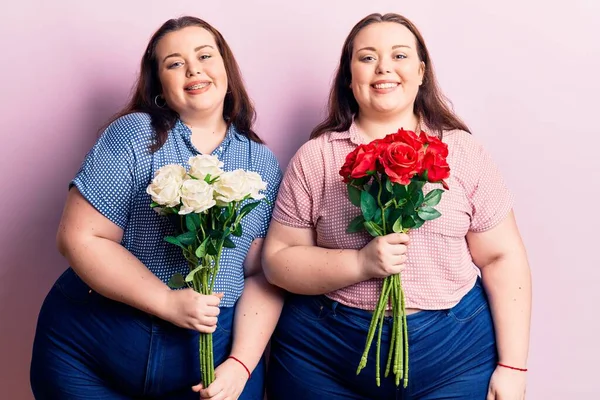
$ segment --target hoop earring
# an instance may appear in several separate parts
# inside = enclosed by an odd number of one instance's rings
[[[158,108],[162,108],[161,109],[166,107],[166,102],[162,97],[161,95],[156,95],[154,99],[154,103]],[[160,98],[161,100],[162,98],[163,104],[159,104],[158,101]]]

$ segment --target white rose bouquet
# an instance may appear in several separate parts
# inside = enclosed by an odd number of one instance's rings
[[[242,219],[258,205],[261,201],[247,202],[245,200],[260,200],[265,197],[261,193],[267,186],[258,173],[240,169],[229,172],[222,171],[223,164],[216,156],[206,155],[197,155],[189,159],[189,172],[181,165],[172,164],[164,166],[157,171],[146,191],[152,198],[151,207],[160,214],[169,217],[178,231],[178,235],[165,237],[166,241],[181,248],[189,267],[189,272],[185,277],[180,274],[174,274],[169,283],[172,288],[189,287],[204,295],[212,295],[223,247],[234,248],[235,244],[229,236],[242,236]],[[212,334],[200,333],[200,364],[203,384],[207,388],[214,380],[214,364],[212,340]]]

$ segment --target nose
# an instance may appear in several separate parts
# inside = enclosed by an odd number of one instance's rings
[[[187,75],[189,77],[196,76],[194,75],[199,75],[202,73],[199,67],[195,65],[188,64]]]
[[[379,74],[383,74],[390,73],[392,69],[390,65],[390,61],[389,61],[386,59],[381,59],[378,64],[377,66],[376,73]]]

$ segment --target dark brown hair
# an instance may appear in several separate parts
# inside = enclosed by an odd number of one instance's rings
[[[151,148],[153,152],[161,148],[167,139],[168,133],[174,126],[179,116],[175,111],[166,106],[160,107],[156,104],[155,99],[162,91],[158,73],[158,64],[156,56],[156,47],[159,41],[167,34],[188,27],[196,26],[204,29],[212,34],[223,60],[228,80],[228,89],[224,101],[223,116],[228,125],[233,124],[239,133],[246,135],[250,139],[259,143],[264,143],[252,129],[256,116],[255,109],[246,91],[240,70],[231,50],[221,33],[204,20],[189,16],[186,16],[166,21],[153,35],[148,44],[141,61],[140,73],[133,90],[131,98],[126,106],[112,118],[108,124],[125,115],[136,112],[143,112],[150,115],[152,125],[156,133],[155,139]]]
[[[358,113],[359,107],[350,87],[351,81],[351,71],[350,67],[355,38],[362,29],[374,23],[389,22],[394,22],[404,26],[413,33],[416,39],[418,57],[425,65],[425,70],[423,82],[419,89],[415,102],[414,109],[415,114],[422,119],[427,126],[439,134],[444,130],[460,129],[469,132],[468,127],[451,109],[449,100],[444,96],[436,80],[429,53],[422,36],[414,24],[406,18],[400,15],[391,13],[385,14],[374,13],[365,17],[354,26],[346,39],[343,47],[339,64],[330,93],[328,105],[328,116],[311,133],[311,139],[330,131],[340,132],[347,131],[351,126],[353,117]]]

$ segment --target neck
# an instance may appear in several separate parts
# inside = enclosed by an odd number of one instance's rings
[[[222,138],[225,134],[227,129],[227,124],[223,118],[222,113],[214,113],[214,112],[209,115],[200,115],[196,114],[191,116],[180,116],[181,120],[185,125],[189,127],[192,132],[193,136],[212,137],[218,136]]]
[[[359,112],[356,118],[356,123],[364,137],[370,140],[380,139],[389,134],[397,132],[401,128],[407,130],[416,131],[419,122],[419,118],[414,113],[412,109],[407,112],[399,113],[395,113],[387,115],[377,114],[378,115]]]

